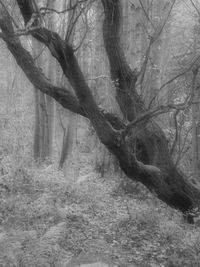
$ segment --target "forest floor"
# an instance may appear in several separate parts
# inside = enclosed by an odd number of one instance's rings
[[[30,168],[21,167],[4,176],[0,182],[0,267],[16,266],[23,267],[38,267],[53,266],[58,267],[81,266],[116,266],[120,267],[137,266],[142,267],[183,266],[200,266],[200,234],[198,225],[189,225],[183,221],[181,214],[167,207],[153,196],[142,186],[120,177],[120,175],[106,173],[104,177],[100,177],[100,174],[94,171],[94,167],[91,163],[93,157],[88,153],[81,153],[77,178],[75,178],[72,165],[65,176],[62,171],[57,170],[53,165]],[[94,265],[99,259],[108,265]]]

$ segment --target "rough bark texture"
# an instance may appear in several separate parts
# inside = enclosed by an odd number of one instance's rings
[[[150,120],[145,127],[140,128],[139,136],[137,136],[137,142],[136,146],[140,152],[137,159],[146,164],[152,164],[159,168],[159,171],[153,168],[153,166],[143,166],[142,175],[140,172],[140,178],[147,187],[151,187],[154,192],[156,185],[159,187],[157,194],[160,199],[177,207],[184,212],[186,210],[195,205],[193,201],[195,194],[192,187],[182,173],[180,173],[174,165],[170,155],[166,138],[161,128],[154,121]],[[110,1],[102,0],[105,12],[104,27],[104,40],[106,49],[110,64],[111,76],[114,81],[117,81],[116,86],[117,97],[116,98],[124,116],[129,121],[133,120],[138,115],[145,111],[145,107],[143,102],[137,93],[136,88],[137,75],[130,68],[127,63],[120,44],[120,23],[121,19],[120,8],[120,0],[114,0]],[[147,173],[154,170],[155,172],[154,179],[149,178]],[[134,105],[136,113],[130,110]],[[128,101],[126,100],[127,95],[130,96]],[[121,96],[126,95],[126,97]]]
[[[44,94],[36,88],[35,91],[35,121],[34,142],[34,159],[39,162],[42,162],[51,156],[50,152],[51,142],[52,140],[50,139],[51,121],[50,105],[52,98]],[[35,59],[37,57],[36,64],[38,68],[42,68],[44,63],[44,58],[42,53],[41,55],[42,48],[42,44],[35,40],[33,40],[34,54]]]
[[[32,36],[47,46],[52,54],[59,62],[64,74],[68,79],[74,90],[75,96],[63,88],[56,87],[49,83],[42,73],[37,69],[31,56],[22,46],[18,38],[13,35],[13,30],[11,21],[8,16],[0,19],[0,28],[2,29],[3,39],[6,43],[8,48],[30,81],[41,91],[51,96],[63,106],[81,115],[88,117],[96,131],[101,141],[117,158],[122,169],[126,174],[131,179],[142,183],[160,199],[169,205],[185,213],[197,206],[199,201],[199,189],[189,183],[182,174],[178,172],[172,161],[169,153],[165,136],[159,126],[152,120],[145,124],[145,129],[140,132],[140,138],[136,136],[123,138],[123,130],[127,126],[118,117],[100,110],[95,102],[90,90],[81,71],[73,50],[66,40],[64,41],[55,33],[44,28],[38,27],[31,32]],[[132,121],[144,112],[145,108],[143,103],[136,91],[135,86],[137,79],[136,71],[132,71],[128,65],[120,43],[120,27],[121,23],[120,4],[120,0],[102,0],[105,16],[103,28],[105,47],[109,60],[111,77],[116,87],[116,97],[124,117],[124,121]],[[30,20],[33,12],[31,0],[17,0],[20,9],[25,22],[26,23]],[[132,141],[137,143],[137,147],[141,151],[137,158]],[[39,26],[38,21],[35,20],[33,26]]]
[[[72,153],[75,134],[76,129],[75,118],[71,112],[66,112],[64,113],[66,118],[68,118],[68,123],[65,125],[66,124],[62,122],[62,117],[60,109],[59,111],[60,121],[63,131],[63,139],[61,151],[59,166],[62,169],[67,167],[67,159],[69,159]],[[73,28],[69,37],[68,37],[66,32],[65,22],[61,25],[63,26],[61,31],[60,34],[62,38],[68,38],[68,41],[73,44],[75,30]],[[70,28],[75,23],[74,20],[76,17],[74,14],[73,9],[68,12],[67,17],[68,24]],[[63,0],[61,4],[59,0],[59,5],[63,4],[62,5],[62,9],[64,10],[68,8],[76,3],[76,1],[69,1]],[[63,77],[59,79],[64,79],[66,82],[66,79],[63,75]],[[66,15],[63,21],[63,22],[66,21]]]
[[[193,178],[200,180],[200,115],[199,117],[200,111],[200,104],[198,103],[200,95],[199,88],[199,75],[198,71],[193,71],[193,91],[194,93],[193,98],[195,103],[192,104],[192,144],[193,164]]]

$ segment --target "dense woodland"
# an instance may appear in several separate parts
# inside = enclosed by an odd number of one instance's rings
[[[1,77],[0,112],[0,266],[96,266],[171,266],[200,266],[200,97],[200,1],[196,0],[9,0],[0,0],[0,73]]]

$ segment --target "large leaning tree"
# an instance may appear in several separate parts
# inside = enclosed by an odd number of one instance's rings
[[[103,7],[104,15],[103,29],[104,44],[110,66],[110,78],[115,86],[116,90],[116,100],[121,110],[124,119],[120,119],[117,115],[108,112],[98,107],[79,65],[73,48],[66,37],[65,41],[55,32],[49,30],[41,24],[41,18],[43,9],[37,7],[36,1],[30,0],[15,0],[18,6],[24,21],[24,28],[20,30],[14,19],[10,16],[9,11],[1,2],[0,25],[1,32],[0,36],[6,44],[8,49],[31,83],[39,90],[52,97],[65,108],[80,115],[88,118],[93,126],[100,140],[114,156],[118,159],[120,167],[129,178],[135,181],[139,181],[161,200],[170,206],[182,212],[187,218],[189,222],[194,221],[190,212],[199,208],[200,189],[194,184],[189,182],[187,178],[177,168],[173,162],[168,147],[168,142],[160,126],[153,120],[153,116],[169,111],[171,109],[180,109],[184,108],[185,104],[162,106],[151,110],[147,110],[140,96],[136,90],[136,84],[138,77],[138,71],[132,70],[127,62],[121,45],[120,34],[120,28],[122,24],[121,9],[122,0],[100,0]],[[50,50],[51,54],[59,63],[65,76],[66,76],[74,91],[74,94],[66,88],[55,86],[49,82],[40,69],[37,68],[31,55],[22,45],[20,41],[20,32],[23,34],[28,34],[42,43]],[[78,1],[70,8],[75,8],[78,4],[91,1],[91,0]],[[140,129],[140,135],[134,134]],[[133,141],[137,146],[131,145]],[[139,149],[140,153],[135,153]]]

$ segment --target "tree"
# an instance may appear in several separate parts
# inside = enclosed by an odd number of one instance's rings
[[[59,166],[62,170],[67,159],[70,155],[72,153],[74,136],[75,130],[75,117],[72,113],[68,111],[68,113],[64,112],[65,117],[67,117],[68,121],[67,125],[65,126],[64,120],[62,120],[61,110],[59,110],[59,113],[60,123],[63,130],[63,138]],[[68,8],[70,9],[69,10],[67,18],[68,23],[68,28],[71,32],[68,38],[68,40],[72,45],[73,43],[75,29],[74,28],[76,24],[75,21],[76,17],[73,9],[70,8],[75,2],[76,1],[71,0],[69,1],[63,1],[62,5],[64,10]],[[66,34],[65,30],[65,26],[64,28],[65,23],[62,24],[61,32],[60,34],[63,39],[67,38],[68,34],[68,30]],[[65,76],[61,76],[63,77],[61,78],[69,87],[70,85],[66,80]],[[64,16],[64,21],[66,21],[66,19]],[[60,5],[60,0],[59,3]]]
[[[54,122],[54,103],[52,98],[46,95],[42,92],[37,90],[36,87],[35,94],[35,120],[34,143],[34,156],[35,160],[44,161],[44,160],[52,157],[53,142]],[[47,57],[45,54],[44,46],[38,41],[33,39],[32,43],[33,47],[34,55],[38,67],[42,69],[43,65],[47,65],[48,70],[47,71],[52,83],[54,83],[56,75],[52,70],[56,63],[52,61],[50,57],[46,61]],[[47,23],[50,30],[55,28],[53,18],[53,16],[49,16]],[[48,4],[48,8],[54,8],[54,2]],[[44,63],[47,61],[47,64]]]
[[[193,98],[194,102],[192,105],[192,144],[193,164],[193,177],[198,180],[200,179],[200,118],[199,113],[200,107],[199,100],[200,96],[199,89],[199,69],[198,67],[193,70],[193,80],[192,84]],[[194,52],[198,51],[199,41],[199,19],[194,28],[193,35],[193,40]],[[196,6],[194,7],[198,10]]]
[[[49,155],[49,151],[48,124],[48,116],[46,100],[46,95],[40,91],[35,88],[34,92],[35,94],[35,120],[34,141],[34,159],[40,161],[44,161]],[[35,40],[34,39],[32,43],[34,52],[34,58],[38,59],[36,60],[38,68],[42,67],[44,63],[43,46],[42,44]]]
[[[37,10],[35,1],[27,0],[25,1],[17,0],[18,5],[26,26],[23,30],[15,32],[14,28],[15,20],[11,17],[7,11],[1,12],[0,25],[1,30],[0,37],[3,39],[14,58],[32,84],[39,90],[52,97],[65,108],[88,118],[93,126],[100,140],[107,148],[118,160],[121,168],[130,179],[141,182],[153,193],[160,199],[169,205],[179,210],[185,214],[189,214],[188,220],[192,222],[190,211],[199,206],[199,187],[189,182],[183,173],[181,173],[173,163],[168,147],[167,139],[159,125],[154,121],[152,117],[168,111],[171,109],[184,109],[187,103],[178,104],[178,105],[171,104],[157,107],[151,110],[147,110],[142,99],[136,89],[136,85],[139,75],[137,70],[132,70],[127,63],[121,43],[120,36],[120,28],[122,24],[121,7],[121,0],[101,0],[104,14],[103,29],[104,44],[110,65],[110,73],[111,79],[116,90],[116,99],[123,115],[123,121],[118,116],[100,108],[96,103],[76,58],[75,51],[67,39],[63,40],[57,33],[47,29],[41,25],[42,13],[45,9]],[[64,74],[72,86],[74,93],[71,93],[68,89],[55,86],[49,82],[41,71],[35,65],[33,59],[28,51],[22,46],[18,34],[30,34],[36,39],[48,47],[52,55],[59,63]],[[87,8],[91,1],[78,1],[73,5],[71,5],[70,9],[81,8]],[[160,24],[154,33],[158,34],[162,28]],[[150,41],[152,42],[156,36],[151,36]]]

